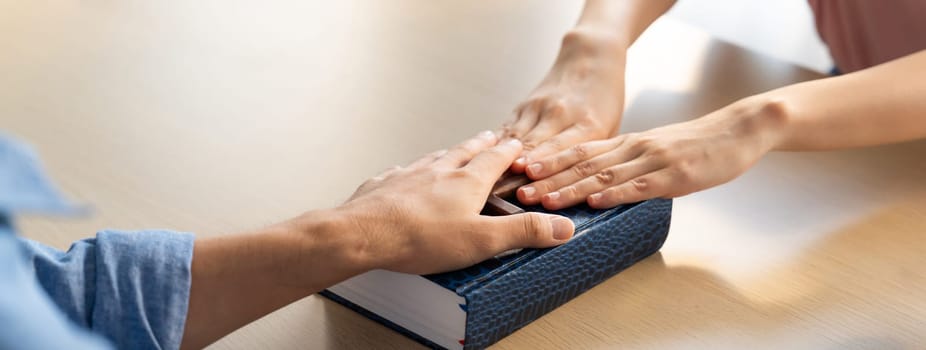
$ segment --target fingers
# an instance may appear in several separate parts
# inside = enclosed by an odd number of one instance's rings
[[[453,168],[459,168],[467,163],[477,154],[495,145],[498,140],[494,133],[490,131],[483,131],[476,136],[457,145],[451,148],[443,155],[434,161],[433,164]]]
[[[589,195],[603,191],[607,189],[621,184],[637,177],[656,170],[656,165],[650,162],[639,160],[635,160],[630,162],[606,168],[589,177],[580,180],[572,184],[564,186],[552,192],[543,195],[540,200],[544,208],[554,210],[568,207],[585,202]]]
[[[526,167],[526,174],[532,179],[539,180],[559,173],[580,162],[597,156],[620,145],[621,140],[605,140],[588,142],[575,145],[552,156],[546,157],[541,160],[533,162]]]
[[[543,111],[539,115],[537,124],[521,138],[527,149],[532,149],[541,144],[568,127],[568,119],[563,115],[567,112],[564,104],[559,102],[546,103]]]
[[[540,203],[544,197],[552,197],[543,201],[546,206],[548,202],[556,207],[561,202],[574,202],[572,198],[559,199],[563,192],[570,198],[573,193],[580,194],[577,188],[565,188],[588,178],[593,178],[602,183],[616,181],[627,180],[654,169],[655,165],[645,159],[636,159],[638,155],[622,147],[618,144],[617,148],[607,151],[596,156],[591,156],[591,150],[585,156],[581,155],[587,148],[573,149],[571,152],[580,154],[562,154],[563,159],[557,161],[549,161],[537,171],[550,176],[544,179],[522,187],[517,192],[518,199],[524,203],[530,205]],[[607,149],[612,146],[595,144],[592,151],[599,152],[601,147]],[[588,160],[581,160],[567,167],[565,164],[584,158]],[[546,170],[547,167],[556,170]],[[562,193],[552,194],[557,191]]]
[[[388,168],[376,176],[368,179],[358,187],[352,197],[365,193],[378,185],[383,181],[391,176],[402,170],[402,167],[398,166],[393,166]]]
[[[382,171],[380,174],[379,174],[369,179],[363,184],[365,185],[368,183],[382,181],[398,172],[398,171],[402,170],[402,166],[392,166]]]
[[[426,166],[432,163],[437,159],[449,152],[445,149],[441,150],[435,151],[424,156],[410,163],[407,167],[411,169]]]
[[[503,137],[510,138],[516,138],[520,139],[530,131],[537,123],[539,119],[539,111],[535,104],[528,103],[522,106],[517,109],[517,119],[508,129],[508,133]]]
[[[553,210],[564,208],[585,202],[589,195],[603,191],[611,187],[616,186],[642,175],[655,170],[655,165],[650,162],[638,159],[626,163],[620,164],[602,169],[593,175],[582,179],[572,184],[567,185],[541,196],[540,200],[545,208]]]
[[[492,217],[488,216],[483,217],[483,228],[479,231],[488,234],[493,238],[486,240],[488,244],[486,258],[511,249],[524,248],[543,248],[555,246],[567,242],[574,234],[574,224],[567,218],[555,215],[536,213],[524,213],[513,215]]]
[[[465,167],[471,170],[480,176],[485,176],[490,182],[494,182],[500,176],[509,168],[511,164],[520,154],[523,148],[522,143],[516,139],[511,139],[495,146],[475,156]]]
[[[588,139],[588,133],[577,127],[571,127],[550,138],[525,154],[525,156],[516,160],[511,169],[517,172],[523,171],[530,162],[541,159],[548,156],[556,153],[571,146],[578,144]]]
[[[525,145],[525,148],[531,150],[542,144],[549,139],[558,133],[563,130],[564,126],[556,122],[549,119],[542,119],[537,125],[521,138]]]
[[[587,200],[590,207],[597,208],[608,208],[627,203],[632,203],[654,198],[666,196],[669,192],[672,181],[672,172],[668,169],[661,170],[640,176],[616,186],[608,188],[603,191],[590,195]]]

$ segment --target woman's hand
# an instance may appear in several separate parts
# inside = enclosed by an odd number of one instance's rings
[[[614,37],[601,32],[574,30],[565,36],[559,57],[549,73],[527,99],[516,108],[514,121],[504,126],[503,136],[522,140],[527,151],[513,163],[511,170],[522,173],[527,163],[545,158],[571,146],[587,141],[606,138],[618,128],[623,110],[625,44]]]
[[[549,247],[564,243],[573,235],[574,226],[568,218],[548,214],[530,213],[496,217],[481,216],[480,212],[493,185],[523,149],[518,140],[509,140],[496,145],[498,141],[493,133],[487,131],[446,151],[432,153],[403,168],[389,170],[363,184],[347,202],[337,209],[354,224],[354,229],[364,237],[363,251],[370,268],[375,268],[415,274],[435,273],[470,266],[509,249],[529,247]]]
[[[657,197],[675,197],[698,191],[730,181],[752,166],[758,159],[774,146],[785,117],[784,107],[774,102],[756,104],[749,101],[735,104],[696,120],[662,127],[639,133],[622,135],[606,140],[589,142],[575,146],[547,159],[531,163],[527,168],[528,176],[538,181],[520,188],[517,193],[519,200],[526,204],[542,203],[545,208],[558,209],[584,202],[595,208],[607,208]]]

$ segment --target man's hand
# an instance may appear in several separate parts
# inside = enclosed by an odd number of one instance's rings
[[[602,32],[577,30],[566,35],[559,57],[550,72],[528,98],[515,109],[516,119],[503,127],[503,136],[522,140],[527,151],[515,161],[511,168],[516,172],[522,172],[528,163],[539,160],[579,143],[608,137],[618,128],[623,110],[625,44],[614,37]]]
[[[296,218],[249,233],[218,236],[196,240],[191,271],[192,288],[182,348],[200,348],[243,325],[300,298],[372,269],[382,269],[415,274],[436,273],[470,266],[509,249],[529,247],[549,247],[564,243],[572,237],[574,226],[569,219],[554,215],[531,213],[497,217],[480,216],[480,212],[494,183],[523,149],[521,143],[515,139],[496,145],[498,138],[491,132],[485,132],[444,152],[432,153],[403,168],[394,168],[364,183],[347,202],[338,208],[310,211]]]
[[[572,236],[574,228],[570,219],[553,215],[532,213],[495,217],[483,216],[479,214],[493,185],[523,149],[521,143],[515,139],[498,144],[495,134],[487,131],[448,150],[432,153],[403,168],[394,168],[364,183],[346,203],[336,210],[346,215],[365,239],[363,250],[370,267],[415,274],[435,273],[470,266],[509,249],[528,247],[549,247],[564,243]]]

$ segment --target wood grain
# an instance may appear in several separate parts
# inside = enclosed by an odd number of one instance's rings
[[[2,1],[0,15],[0,128],[34,144],[60,188],[71,198],[93,206],[93,216],[76,218],[27,217],[19,222],[23,234],[61,248],[102,228],[166,228],[191,231],[203,236],[235,232],[281,220],[310,209],[338,205],[364,178],[502,123],[550,66],[563,32],[574,22],[581,4],[577,1],[271,1],[256,3],[208,0],[84,2]],[[769,155],[745,175],[729,184],[677,200],[670,237],[661,252],[497,343],[497,349],[625,348],[918,348],[926,344],[926,239],[925,143],[911,143],[856,151]],[[635,131],[693,118],[747,95],[820,75],[714,40],[695,28],[661,19],[632,48],[628,65],[627,111],[622,131]],[[417,344],[329,301],[311,296],[248,326],[214,344],[211,349],[407,349]]]

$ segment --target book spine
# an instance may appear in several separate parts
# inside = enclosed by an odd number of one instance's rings
[[[569,242],[477,288],[469,290],[464,296],[467,300],[468,311],[464,349],[483,349],[628,267],[659,250],[667,237],[670,222],[672,202],[666,199],[654,199],[639,204],[628,210],[598,221],[583,229]]]

